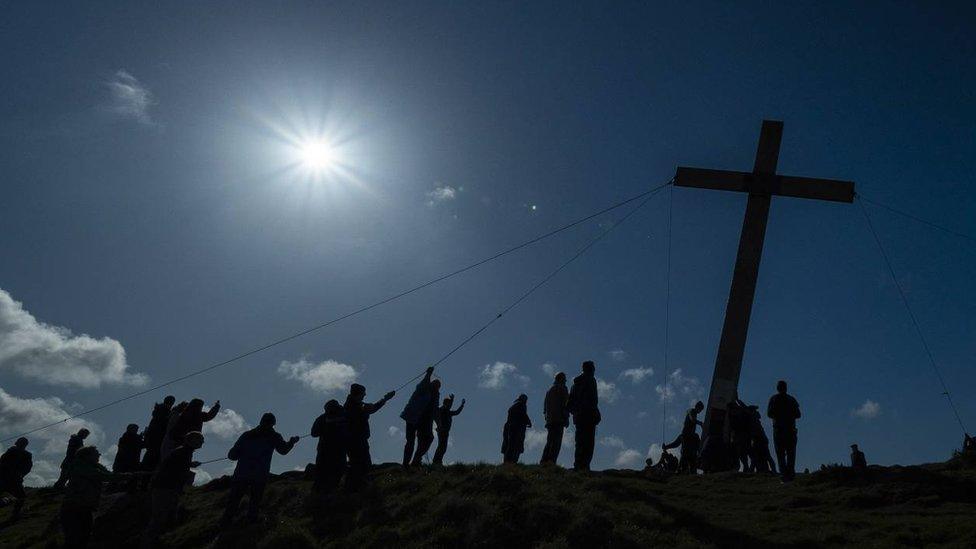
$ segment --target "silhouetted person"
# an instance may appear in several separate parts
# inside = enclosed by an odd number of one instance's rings
[[[265,413],[260,420],[259,426],[242,434],[228,453],[228,458],[237,462],[231,481],[231,487],[222,521],[225,526],[230,524],[245,493],[249,492],[249,502],[247,516],[249,522],[257,520],[261,502],[270,472],[271,463],[274,452],[284,455],[288,454],[301,437],[293,435],[287,442],[274,428],[277,418],[271,413]]]
[[[150,421],[143,433],[145,452],[142,458],[141,467],[143,471],[154,471],[159,462],[161,445],[166,432],[175,397],[171,395],[165,397],[163,402],[155,404],[152,413]]]
[[[67,481],[71,463],[74,459],[77,452],[84,446],[84,440],[88,437],[90,433],[88,429],[82,428],[75,434],[70,436],[67,446],[65,456],[61,463],[59,477],[53,486],[55,489],[62,489]]]
[[[428,439],[433,440],[432,425],[429,434],[427,427],[433,423],[433,416],[437,406],[439,395],[437,390],[439,383],[430,379],[435,368],[429,367],[411,395],[400,416],[405,422],[405,443],[402,462],[404,467],[419,463],[421,458],[426,452],[426,448],[421,451]],[[425,445],[429,448],[429,442]]]
[[[346,454],[348,433],[347,424],[343,408],[336,399],[331,399],[324,405],[324,413],[315,420],[311,429],[311,436],[318,439],[315,466],[314,479],[312,491],[320,495],[329,494],[336,490],[346,470],[347,462]]]
[[[349,464],[346,486],[350,489],[357,489],[362,483],[372,464],[370,454],[369,442],[370,435],[369,416],[381,409],[387,402],[395,396],[395,391],[390,391],[380,400],[374,403],[365,403],[366,389],[362,384],[352,384],[344,406],[344,410],[348,427],[348,440],[347,453]]]
[[[465,399],[462,399],[460,406],[457,410],[451,410],[454,400],[454,396],[452,393],[448,398],[444,399],[442,406],[438,408],[435,415],[435,419],[438,443],[433,458],[432,463],[436,465],[442,465],[444,456],[447,450],[450,432],[453,424],[453,418],[458,415],[463,411],[465,404]]]
[[[203,424],[210,421],[215,418],[220,409],[220,400],[216,401],[214,405],[206,412],[203,412],[204,400],[197,398],[191,400],[186,407],[179,415],[172,427],[168,432],[163,445],[162,457],[166,457],[167,452],[181,444],[186,433],[193,432],[202,432]]]
[[[168,417],[165,432],[160,447],[160,452],[158,458],[157,463],[180,444],[171,436],[175,431],[183,412],[184,412],[190,403],[186,401],[182,401],[173,407]]]
[[[701,444],[701,440],[699,436],[695,431],[687,435],[682,437],[681,448],[681,455],[678,465],[678,472],[688,474],[697,475],[699,467],[698,463]]]
[[[60,512],[60,520],[66,548],[81,548],[86,547],[90,536],[94,512],[98,506],[104,482],[132,478],[132,473],[112,473],[98,462],[100,454],[97,448],[92,445],[78,449],[66,466],[67,474],[67,484]]]
[[[767,410],[767,416],[773,420],[774,440],[774,445],[779,466],[783,481],[787,482],[793,480],[795,476],[795,463],[797,440],[796,420],[801,417],[799,406],[795,398],[787,393],[787,381],[780,380],[777,384],[777,393],[770,398]]]
[[[866,455],[859,449],[857,444],[851,444],[851,465],[853,469],[864,472],[867,468]]]
[[[501,449],[504,463],[517,463],[521,454],[524,450],[524,442],[527,428],[531,427],[531,421],[527,413],[527,395],[521,394],[509,409],[506,422],[503,429],[503,441]]]
[[[963,453],[969,453],[976,452],[976,438],[968,434],[968,433],[964,433]]]
[[[547,392],[544,403],[544,410],[545,426],[547,430],[547,439],[540,463],[545,464],[553,464],[557,462],[565,429],[569,424],[569,414],[567,406],[569,394],[566,384],[566,375],[560,372],[555,375],[553,384]]]
[[[731,438],[731,450],[735,459],[734,469],[741,469],[742,473],[750,471],[750,459],[751,439],[749,409],[747,405],[738,398],[736,398],[727,405]]]
[[[644,470],[647,470],[659,473],[673,473],[677,472],[679,465],[679,460],[666,450],[662,450],[662,452],[657,463],[653,465],[651,457],[645,461],[646,466]]]
[[[666,450],[681,447],[683,443],[683,439],[687,436],[692,434],[696,434],[697,426],[704,425],[697,418],[698,414],[704,410],[704,403],[698,400],[694,406],[686,411],[683,422],[682,431],[675,440],[670,443],[664,445],[662,449]]]
[[[591,361],[585,361],[582,365],[582,373],[574,379],[567,403],[567,409],[572,415],[576,432],[575,441],[576,446],[575,451],[574,470],[589,471],[595,444],[596,427],[602,419],[598,406],[598,396],[597,383],[595,377],[595,364]]]
[[[26,499],[26,495],[23,484],[24,477],[32,470],[33,465],[31,452],[27,451],[28,439],[21,437],[0,456],[0,493],[8,493],[16,500],[10,520],[14,521],[18,519]]]
[[[769,441],[762,424],[761,417],[757,406],[748,406],[751,443],[750,449],[751,455],[751,470],[755,472],[776,472],[776,467],[769,449]]]
[[[183,442],[162,459],[151,481],[151,512],[150,519],[142,539],[143,548],[152,547],[166,529],[174,521],[184,487],[192,482],[191,468],[198,467],[200,462],[193,461],[193,452],[203,446],[204,436],[200,432],[192,431],[183,435]]]
[[[117,445],[117,452],[113,462],[112,470],[117,473],[134,472],[140,470],[140,456],[144,443],[143,436],[138,433],[138,424],[129,424],[126,429],[125,433],[119,438]]]

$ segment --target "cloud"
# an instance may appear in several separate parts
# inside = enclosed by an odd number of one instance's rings
[[[652,459],[652,463],[657,463],[660,459],[662,452],[662,445],[653,442],[649,448],[646,457]],[[669,453],[674,456],[680,458],[680,448],[670,449]]]
[[[616,362],[622,362],[628,358],[628,353],[622,349],[614,349],[608,352],[611,359]]]
[[[433,207],[444,202],[453,201],[457,196],[460,190],[448,185],[438,186],[438,187],[426,193],[427,200],[427,204],[429,207]]]
[[[640,451],[632,449],[624,449],[619,452],[613,464],[618,467],[633,467],[638,466],[642,463],[644,459]]]
[[[194,475],[193,486],[200,486],[209,482],[213,479],[212,475],[205,470],[201,469],[194,469],[195,477]]]
[[[599,378],[597,378],[597,387],[599,400],[609,404],[615,402],[619,396],[619,391],[617,388],[615,383],[606,381]]]
[[[507,386],[510,377],[516,380],[523,386],[527,385],[529,381],[528,377],[518,373],[518,368],[514,364],[498,361],[493,364],[486,364],[479,374],[479,379],[478,386],[483,388],[492,389],[500,389]]]
[[[242,415],[232,409],[222,408],[217,415],[211,421],[204,423],[203,432],[205,435],[212,434],[220,439],[226,440],[230,440],[247,430],[250,429],[250,425],[245,421]]]
[[[526,431],[525,443],[524,444],[526,449],[532,449],[544,447],[547,441],[548,434],[546,430],[532,428]]]
[[[388,429],[388,433],[390,437],[399,437],[403,432],[399,427],[395,426],[390,426]]]
[[[299,381],[307,387],[313,390],[324,393],[347,390],[352,383],[356,381],[358,374],[354,367],[331,359],[315,364],[303,358],[296,362],[282,361],[278,368],[278,373],[282,375],[287,379]]]
[[[554,377],[558,372],[558,368],[556,364],[548,362],[541,365],[541,369],[550,377]]]
[[[880,404],[868,398],[861,406],[851,411],[852,416],[867,420],[873,419],[879,416],[882,410]]]
[[[613,435],[612,435],[602,437],[599,441],[599,444],[603,446],[614,448],[619,448],[621,449],[625,448],[625,444],[621,437]]]
[[[672,402],[677,397],[692,403],[702,398],[704,392],[702,386],[697,378],[684,376],[680,368],[673,371],[667,378],[665,384],[659,384],[655,388],[660,400],[666,402]]]
[[[40,487],[53,485],[60,475],[60,466],[50,461],[44,460],[38,460],[34,459],[32,471],[24,478],[24,486],[33,487]]]
[[[65,408],[65,403],[58,397],[36,398],[22,398],[9,394],[0,387],[0,433],[5,433],[11,436],[49,424],[56,424],[30,435],[31,444],[29,448],[37,453],[59,455],[64,452],[69,436],[84,427],[91,432],[85,444],[98,445],[103,439],[103,432],[100,426],[89,420],[79,419],[62,421],[71,415]]]
[[[154,97],[150,90],[135,77],[125,70],[118,70],[106,84],[110,93],[109,109],[120,117],[133,119],[144,125],[155,125],[149,111],[156,103]]]
[[[640,383],[645,379],[653,375],[654,371],[651,367],[642,368],[640,367],[625,370],[619,375],[622,377],[626,377],[634,384]]]
[[[144,374],[129,374],[125,351],[119,342],[110,338],[96,339],[84,334],[76,336],[69,329],[41,323],[7,292],[0,289],[0,370],[6,369],[28,378],[55,385],[71,385],[87,388],[98,388],[104,383],[142,385],[149,380]]]

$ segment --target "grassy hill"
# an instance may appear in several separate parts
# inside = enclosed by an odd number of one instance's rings
[[[300,472],[274,477],[265,496],[265,519],[259,524],[238,524],[215,543],[216,527],[229,481],[225,477],[188,491],[178,524],[162,539],[167,547],[301,548],[314,547],[560,547],[739,546],[856,546],[867,547],[927,546],[976,547],[976,471],[945,465],[873,468],[867,481],[842,468],[802,475],[789,486],[770,476],[731,474],[659,479],[632,470],[579,474],[561,469],[527,466],[456,465],[441,469],[404,471],[389,464],[375,469],[370,487],[359,494],[341,494],[317,510],[308,503],[309,483]],[[149,511],[146,495],[106,494],[94,530],[92,547],[135,547]],[[60,497],[42,489],[31,494],[31,507],[24,520],[0,530],[0,547],[54,547],[61,542],[56,517]]]

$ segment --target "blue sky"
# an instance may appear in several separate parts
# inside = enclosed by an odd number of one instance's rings
[[[762,118],[785,120],[779,172],[854,180],[865,196],[976,235],[972,188],[976,139],[974,10],[962,4],[826,3],[788,6],[768,3],[548,4],[440,5],[275,3],[163,6],[134,2],[113,6],[7,5],[0,32],[0,182],[0,314],[0,426],[5,436],[172,378],[387,296],[668,180],[677,165],[749,170]],[[744,400],[764,404],[778,378],[787,378],[804,411],[798,460],[803,467],[846,459],[848,444],[858,442],[873,462],[910,463],[944,459],[962,438],[857,205],[776,198],[773,204],[740,388]],[[606,389],[596,466],[637,465],[661,436],[668,191],[442,366],[446,389],[468,400],[467,412],[457,418],[448,460],[497,462],[505,409],[523,391],[539,427],[548,363],[571,374],[592,358]],[[222,457],[238,429],[272,409],[285,435],[306,433],[325,399],[345,397],[335,386],[356,378],[376,397],[414,376],[561,262],[622,212],[617,212],[374,311],[167,389],[182,398],[218,399],[238,415],[225,415],[199,456]],[[732,193],[674,189],[669,370],[681,370],[667,414],[675,416],[708,388],[746,197]],[[976,423],[976,404],[967,396],[976,378],[976,245],[867,205],[964,420]],[[143,424],[164,390],[92,415],[97,443],[107,450],[129,422]],[[296,164],[294,140],[318,134],[332,142],[342,167],[326,177],[312,177]],[[374,459],[394,460],[399,452],[401,395],[372,420]],[[69,426],[36,436],[31,446],[42,460],[35,482],[49,478]],[[305,441],[274,467],[290,469],[311,460],[314,445]],[[542,448],[533,444],[522,461],[537,461]]]

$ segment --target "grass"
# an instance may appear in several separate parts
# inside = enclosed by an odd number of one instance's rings
[[[585,474],[536,466],[455,465],[440,469],[404,471],[393,465],[377,467],[366,490],[357,494],[340,494],[316,509],[308,503],[310,483],[298,472],[274,477],[266,492],[263,520],[257,524],[237,523],[217,541],[216,527],[228,485],[226,477],[186,492],[178,522],[162,540],[165,547],[262,548],[359,548],[464,547],[621,548],[658,546],[679,547],[773,547],[855,546],[864,547],[976,547],[976,473],[969,464],[956,462],[914,467],[872,467],[866,479],[840,467],[801,476],[786,486],[773,476],[741,474],[656,478],[632,470]],[[135,547],[149,511],[146,495],[106,494],[93,531],[92,547]],[[60,496],[41,489],[30,494],[30,507],[24,518],[0,531],[1,547],[57,547],[61,540],[56,518]]]

